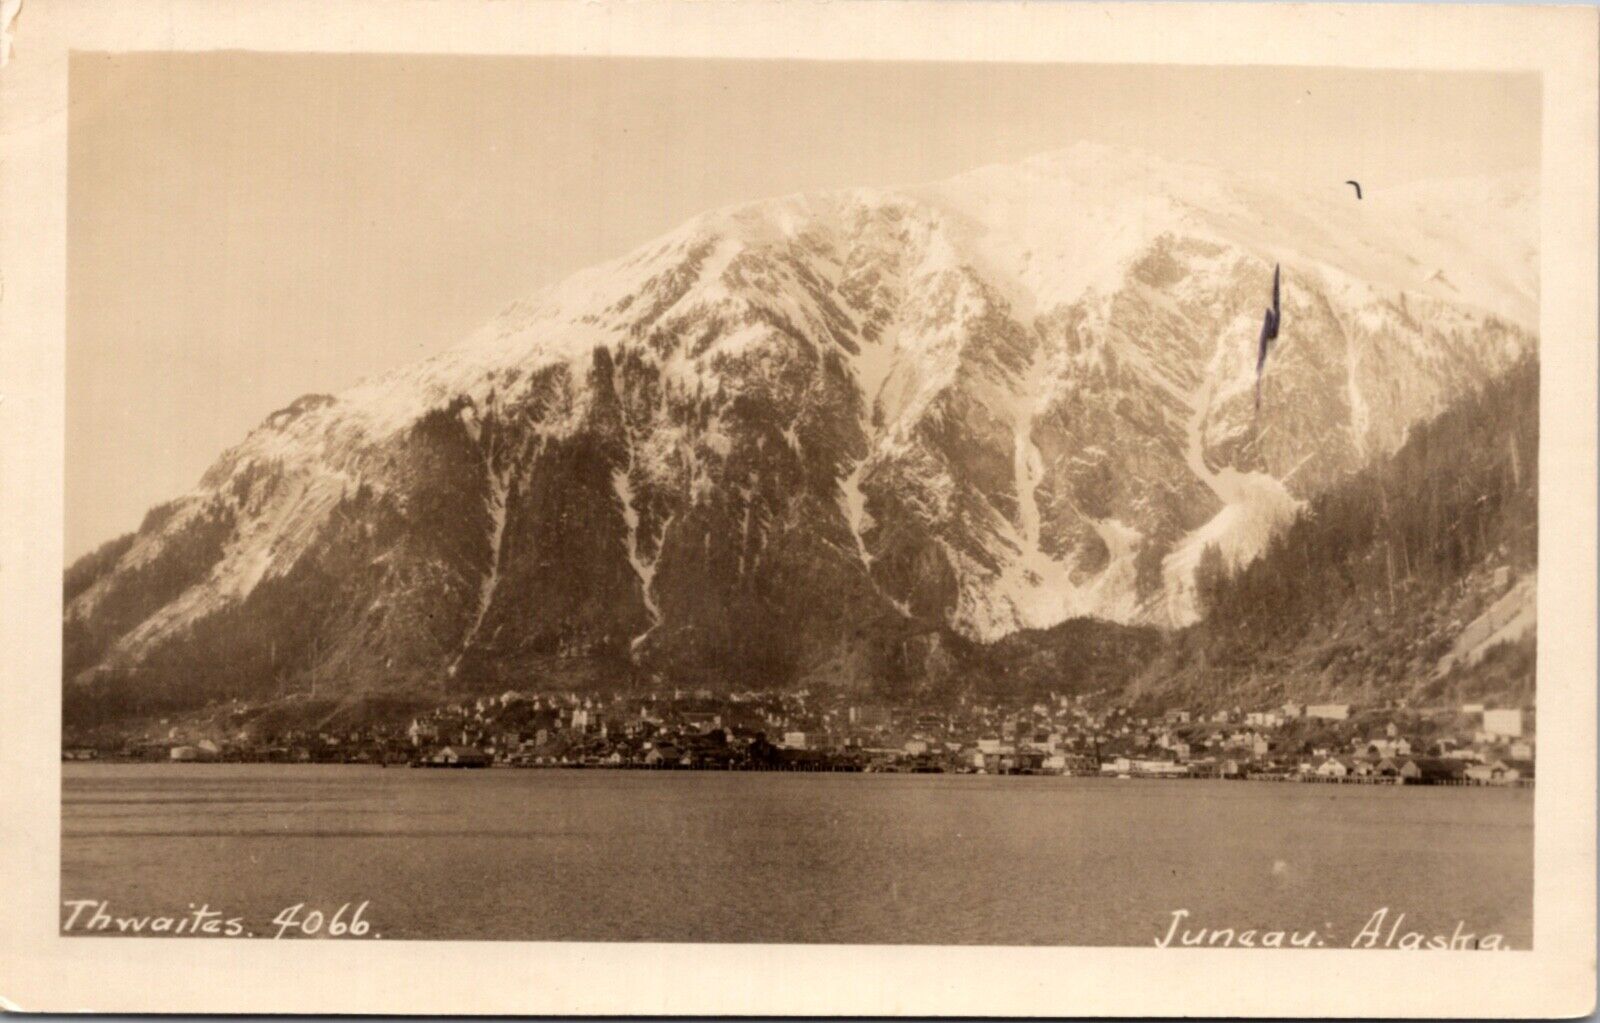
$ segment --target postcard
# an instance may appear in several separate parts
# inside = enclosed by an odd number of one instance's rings
[[[7,6],[0,146],[0,466],[4,466],[4,808],[10,829],[0,995],[16,1011],[876,1015],[1577,1016],[1595,1005],[1596,11],[1576,8],[958,3],[272,3],[246,8],[157,0]]]

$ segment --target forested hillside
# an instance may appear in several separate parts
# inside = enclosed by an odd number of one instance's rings
[[[1414,426],[1399,451],[1315,498],[1257,561],[1230,575],[1217,552],[1208,550],[1197,578],[1204,622],[1174,636],[1161,658],[1134,685],[1135,693],[1234,703],[1273,696],[1440,699],[1486,695],[1526,701],[1533,692],[1533,636],[1493,651],[1478,664],[1440,672],[1438,665],[1464,627],[1537,566],[1539,363],[1529,358],[1431,420]]]

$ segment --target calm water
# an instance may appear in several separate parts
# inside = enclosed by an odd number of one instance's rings
[[[801,775],[534,770],[426,771],[345,766],[64,764],[62,898],[107,900],[112,914],[182,914],[204,903],[265,936],[281,909],[297,904],[331,914],[342,904],[369,901],[364,917],[383,938],[992,944],[1145,945],[1167,933],[1174,909],[1190,909],[1189,926],[1315,931],[1331,947],[1347,945],[1380,906],[1408,914],[1401,931],[1499,933],[1517,948],[1532,944],[1532,791],[925,775]]]

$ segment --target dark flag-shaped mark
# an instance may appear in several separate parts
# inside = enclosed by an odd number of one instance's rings
[[[1345,183],[1351,186],[1355,189],[1356,195],[1359,201],[1363,198],[1361,186],[1358,181],[1348,180]]]
[[[1261,390],[1261,381],[1270,346],[1278,338],[1280,323],[1280,268],[1275,263],[1272,292],[1272,306],[1266,310],[1259,340],[1256,393],[1256,409],[1259,410]]]

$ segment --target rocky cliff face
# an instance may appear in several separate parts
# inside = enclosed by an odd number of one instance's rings
[[[926,186],[784,198],[705,215],[640,250],[513,305],[462,346],[334,396],[306,396],[273,415],[209,469],[199,486],[67,573],[65,674],[80,685],[156,686],[174,699],[261,690],[310,675],[360,687],[517,679],[542,670],[638,670],[766,684],[803,679],[857,686],[904,672],[910,638],[946,627],[980,642],[1082,616],[1171,627],[1194,620],[1193,569],[1208,544],[1236,566],[1252,560],[1306,497],[1401,441],[1410,425],[1501,370],[1536,344],[1535,203],[1530,180],[1445,182],[1355,200],[1333,187],[1320,197],[1119,150],[1087,146]],[[1274,264],[1283,266],[1283,328],[1255,411],[1255,344]]]

